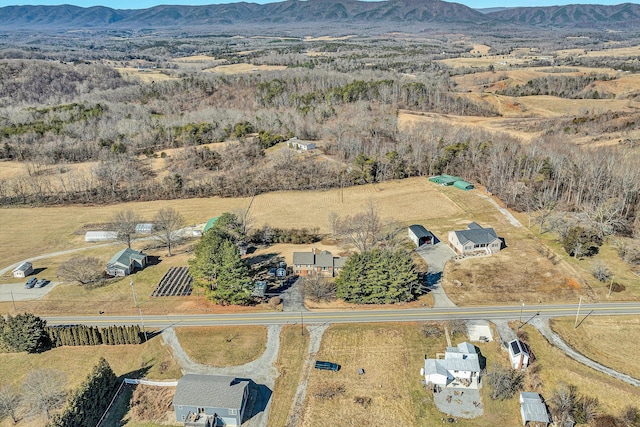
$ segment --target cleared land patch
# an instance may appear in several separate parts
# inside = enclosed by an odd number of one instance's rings
[[[217,367],[236,366],[250,362],[258,358],[264,351],[266,347],[267,331],[266,327],[260,326],[222,326],[218,327],[179,327],[175,328],[176,333],[182,347],[192,360],[198,363]]]
[[[272,71],[283,70],[287,68],[286,66],[253,65],[252,64],[240,63],[241,64],[222,65],[211,68],[203,71],[225,74],[231,74],[246,73],[258,71]]]

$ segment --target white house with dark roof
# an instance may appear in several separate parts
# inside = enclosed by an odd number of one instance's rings
[[[456,253],[463,255],[482,253],[491,254],[499,252],[502,247],[502,240],[498,237],[493,228],[485,228],[474,222],[468,225],[467,230],[462,230],[450,231],[448,236],[449,244]]]
[[[444,387],[455,382],[468,386],[472,385],[479,386],[480,370],[479,356],[474,346],[467,342],[463,342],[454,347],[448,347],[445,352],[443,359],[431,359],[425,358],[424,362],[423,373],[426,384],[436,385]]]
[[[328,277],[332,277],[336,276],[346,263],[347,257],[335,257],[332,253],[325,250],[318,253],[313,250],[310,252],[293,252],[293,274],[300,276],[307,276],[315,273],[321,276]]]
[[[543,426],[546,427],[552,422],[546,406],[541,397],[538,393],[528,392],[521,392],[519,399],[521,407],[521,414],[523,426],[529,425],[530,427],[534,426],[539,427]]]
[[[116,253],[107,264],[105,272],[111,276],[125,276],[131,274],[136,269],[143,269],[147,263],[147,256],[145,253],[128,248],[126,248]]]
[[[14,269],[13,268],[12,274],[13,272],[13,277],[18,278],[24,278],[32,273],[33,273],[33,267],[31,263],[26,261],[24,262],[23,262]]]
[[[249,380],[241,380],[230,376],[187,374],[178,380],[173,402],[177,422],[183,422],[186,427],[241,426],[249,395]]]

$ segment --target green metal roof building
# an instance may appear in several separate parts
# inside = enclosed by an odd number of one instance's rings
[[[472,184],[468,182],[461,180],[459,181],[454,182],[454,187],[464,190],[471,190],[475,188],[476,187]]]
[[[433,182],[440,185],[448,186],[455,185],[453,184],[457,181],[455,178],[448,175],[441,175],[437,176],[429,177],[429,181]]]
[[[207,232],[209,229],[213,227],[220,217],[221,216],[219,216],[209,219],[205,226],[203,230],[203,234]]]

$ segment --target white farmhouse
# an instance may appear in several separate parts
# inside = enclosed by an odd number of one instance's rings
[[[452,383],[468,386],[474,385],[479,386],[480,372],[480,366],[478,353],[473,345],[467,342],[463,342],[454,347],[448,347],[444,355],[444,359],[431,359],[425,358],[423,370],[426,385],[434,385],[444,387]]]

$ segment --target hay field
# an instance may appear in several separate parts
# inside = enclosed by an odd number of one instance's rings
[[[194,55],[190,56],[173,58],[172,61],[173,62],[179,63],[184,62],[190,63],[195,62],[207,62],[216,60],[216,58],[212,56],[204,55]]]
[[[487,55],[488,53],[491,49],[491,47],[486,45],[480,44],[475,44],[472,49],[470,53],[475,54]]]
[[[167,75],[156,70],[151,71],[151,70],[140,71],[134,67],[114,67],[123,77],[128,78],[137,78],[146,83],[150,83],[154,81],[160,81],[173,80],[178,78]]]
[[[231,75],[232,74],[247,73],[261,71],[274,71],[283,70],[287,68],[286,66],[253,65],[245,63],[240,64],[222,65],[207,69],[202,71]]]
[[[405,180],[326,191],[286,191],[262,194],[255,197],[251,209],[254,226],[259,227],[265,224],[286,228],[319,228],[321,232],[330,232],[328,214],[333,211],[342,215],[360,212],[372,201],[379,209],[381,216],[396,219],[406,224],[426,221],[436,218],[455,217],[465,213],[441,193],[439,188],[429,183],[426,178],[414,178]],[[215,216],[238,209],[247,209],[251,198],[213,198],[139,202],[94,206],[64,206],[33,208],[8,208],[0,210],[0,253],[6,254],[2,264],[9,265],[27,258],[56,251],[78,247],[89,247],[93,244],[84,243],[84,236],[74,233],[86,224],[108,222],[117,211],[131,209],[135,211],[145,220],[152,220],[159,209],[170,207],[179,211],[185,218],[187,224],[200,224]]]

